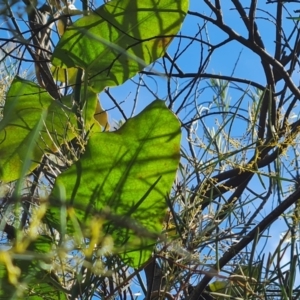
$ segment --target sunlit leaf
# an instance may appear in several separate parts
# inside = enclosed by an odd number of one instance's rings
[[[94,117],[97,121],[105,130],[105,131],[109,131],[110,127],[110,126],[108,122],[108,115],[106,111],[105,112],[98,101],[97,104],[96,110],[94,116]]]
[[[33,142],[33,129],[39,121],[43,110],[48,109],[48,108],[53,100],[47,92],[32,82],[24,80],[20,78],[16,78],[13,82],[7,94],[4,110],[4,117],[0,124],[0,157],[1,179],[4,181],[9,181],[17,179],[20,174],[23,162],[27,159],[32,162],[30,169],[32,169],[36,166],[42,155],[42,151],[39,147],[35,147],[32,153],[27,153],[28,144]]]
[[[85,152],[81,159],[74,164],[71,168],[57,178],[50,202],[51,207],[48,212],[48,221],[60,231],[65,230],[61,226],[61,207],[66,205],[74,218],[74,214],[82,225],[87,224],[91,216],[101,212],[106,214],[107,223],[106,231],[113,236],[115,245],[123,255],[130,265],[137,267],[148,259],[152,251],[152,246],[156,240],[153,236],[144,233],[160,233],[167,206],[165,199],[171,188],[179,161],[180,137],[180,126],[178,120],[166,107],[163,101],[157,100],[148,106],[142,113],[126,122],[120,129],[115,132],[93,134],[90,139]],[[72,224],[69,220],[67,228],[69,233],[73,231]]]
[[[76,77],[78,69],[76,68],[74,68],[64,69],[52,66],[51,65],[51,70],[53,77],[55,81],[59,81],[65,83],[67,82],[70,87],[76,83]]]
[[[223,281],[217,280],[209,284],[209,290],[212,292],[224,293],[229,286],[231,284],[227,281],[225,280]]]
[[[12,181],[18,179],[21,173],[22,167],[25,161],[29,164],[28,172],[32,171],[38,164],[46,150],[56,151],[59,146],[65,142],[73,138],[76,134],[77,122],[75,114],[72,110],[72,95],[65,96],[60,101],[56,101],[42,88],[32,82],[16,77],[12,83],[7,95],[3,114],[4,116],[0,123],[0,179],[6,182]],[[87,127],[96,122],[93,117],[98,99],[96,94],[89,89],[85,91],[82,91],[82,96],[87,98],[87,103],[83,115],[86,119],[86,123]],[[35,133],[34,129],[37,124],[40,124],[40,118],[44,111],[48,114],[38,137]],[[29,153],[28,150],[28,145],[36,144]]]
[[[112,86],[121,84],[164,54],[167,47],[180,28],[188,9],[188,1],[158,0],[114,0],[102,6],[93,13],[80,19],[67,29],[54,51],[52,61],[54,66],[66,68],[75,67],[80,67],[86,70],[89,76],[89,84],[95,91],[99,92],[106,86]]]

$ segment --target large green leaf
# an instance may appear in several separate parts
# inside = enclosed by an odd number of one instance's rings
[[[152,103],[139,115],[129,120],[116,132],[96,133],[91,136],[84,155],[67,171],[58,176],[50,200],[50,207],[48,213],[48,220],[55,228],[61,232],[65,230],[65,225],[61,225],[64,211],[63,207],[68,207],[68,211],[74,212],[77,219],[82,225],[88,225],[88,220],[98,212],[108,212],[112,215],[107,217],[106,229],[108,233],[113,235],[115,246],[122,248],[123,258],[128,259],[128,263],[136,267],[147,260],[151,254],[152,246],[156,241],[155,237],[143,236],[143,230],[152,233],[160,233],[167,205],[165,199],[171,188],[179,161],[180,141],[180,125],[178,120],[166,107],[163,101],[157,100]],[[68,233],[74,231],[70,219],[67,224]],[[132,227],[136,226],[137,230]]]
[[[133,76],[139,71],[163,55],[172,38],[178,32],[187,12],[188,6],[188,0],[114,0],[102,6],[93,13],[80,19],[67,29],[56,47],[52,57],[54,66],[66,68],[75,67],[80,67],[86,70],[89,76],[89,85],[93,87],[95,91],[99,92],[106,86],[112,86],[121,84]]]
[[[54,151],[63,143],[76,135],[76,131],[77,123],[75,114],[71,109],[72,102],[71,95],[62,98],[60,102],[55,100],[42,88],[32,82],[16,77],[12,83],[7,95],[4,110],[4,117],[0,123],[0,180],[7,182],[18,179],[20,175],[25,161],[30,164],[27,173],[33,170],[38,164],[44,152],[48,150]],[[87,97],[86,119],[89,126],[94,122],[93,115],[95,111],[97,102],[97,95],[91,91],[88,90],[83,96]],[[35,134],[36,125],[41,123],[40,134]],[[44,121],[40,122],[41,116],[45,110],[47,117]],[[33,151],[28,151],[28,145],[35,145],[30,149]]]

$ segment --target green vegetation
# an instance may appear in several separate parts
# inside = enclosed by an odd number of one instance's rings
[[[300,196],[299,175],[299,90],[297,85],[300,53],[299,18],[291,13],[296,8],[293,2],[268,1],[264,3],[250,0],[245,4],[235,0],[224,3],[220,1],[168,0],[112,0],[105,3],[50,1],[43,4],[28,0],[18,2],[5,0],[0,5],[0,102],[1,106],[0,139],[0,299],[141,299],[152,300],[299,299],[299,200]],[[229,76],[220,74],[229,70],[227,64],[232,64]],[[275,43],[268,40],[271,35]]]

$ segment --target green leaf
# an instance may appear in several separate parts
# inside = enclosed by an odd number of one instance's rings
[[[102,91],[104,87],[109,86],[119,85],[135,75],[139,71],[162,56],[173,37],[179,30],[187,12],[188,8],[188,1],[160,0],[114,0],[102,6],[93,13],[80,19],[67,29],[55,49],[52,57],[54,66],[65,68],[76,67],[80,67],[86,70],[89,76],[89,84],[97,92]]]
[[[230,282],[226,280],[222,281],[217,280],[209,284],[209,290],[212,292],[225,293],[226,289],[230,286]]]
[[[76,82],[76,78],[78,70],[77,68],[63,69],[57,67],[51,66],[51,72],[54,79],[61,82],[66,83],[71,86],[73,86]]]
[[[53,100],[50,95],[34,83],[16,77],[12,83],[7,95],[4,110],[4,117],[0,124],[0,159],[1,180],[6,181],[11,181],[17,179],[20,174],[23,162],[27,159],[34,161],[39,161],[42,155],[42,151],[39,147],[35,147],[31,153],[27,153],[28,144],[36,142],[33,135],[35,126],[39,123],[42,112],[49,107]],[[31,171],[37,164],[37,162],[31,162],[30,167]]]
[[[22,171],[22,167],[25,161],[28,165],[27,173],[31,172],[38,164],[41,159],[44,152],[48,150],[55,151],[63,143],[75,137],[77,124],[76,117],[71,108],[72,102],[72,95],[61,98],[61,102],[55,100],[43,89],[34,83],[20,78],[16,77],[12,83],[7,95],[3,115],[5,116],[0,123],[0,179],[5,182],[12,181],[18,179]],[[98,99],[96,94],[89,89],[81,95],[88,98],[85,113],[87,128],[95,121],[93,117]],[[47,117],[41,128],[39,135],[35,134],[35,129],[37,124],[41,124],[41,115],[46,111]],[[28,145],[33,145],[32,151],[28,151]]]
[[[63,207],[67,207],[73,219],[74,213],[81,225],[88,225],[91,216],[98,214],[107,216],[106,231],[114,237],[115,246],[120,249],[124,259],[132,266],[137,267],[148,259],[152,251],[152,246],[156,240],[155,236],[143,233],[160,233],[167,206],[165,198],[170,191],[176,172],[179,161],[180,143],[180,125],[178,120],[166,107],[163,101],[157,100],[152,103],[139,115],[129,120],[116,132],[96,133],[91,136],[84,155],[69,170],[58,176],[50,200],[50,207],[47,214],[49,223],[62,233],[65,229],[65,225],[61,225],[64,211]],[[68,233],[74,232],[73,223],[69,220],[67,224]]]

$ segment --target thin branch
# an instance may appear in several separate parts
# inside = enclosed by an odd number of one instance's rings
[[[223,256],[218,262],[218,265],[222,268],[233,258],[250,243],[253,241],[257,233],[261,236],[266,229],[275,221],[277,220],[279,216],[283,213],[291,206],[299,200],[300,196],[300,187],[296,191],[280,204],[268,215],[250,232],[239,242],[231,247]],[[200,295],[201,295],[212,278],[210,275],[206,275],[196,287],[191,295],[187,300],[201,300]]]

